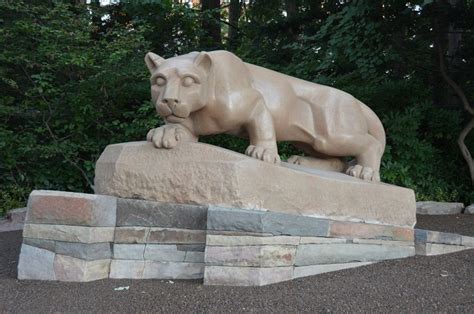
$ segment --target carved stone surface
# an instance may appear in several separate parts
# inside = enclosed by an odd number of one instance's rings
[[[381,122],[371,109],[350,95],[337,89],[309,82],[244,62],[235,55],[226,51],[215,51],[211,52],[193,52],[166,60],[152,53],[146,54],[145,61],[151,73],[150,77],[152,101],[157,111],[168,124],[150,131],[146,138],[158,148],[173,148],[183,142],[196,142],[201,135],[226,133],[249,137],[250,143],[245,154],[270,163],[279,163],[276,141],[286,141],[295,142],[309,157],[294,156],[290,159],[291,163],[342,170],[346,168],[340,158],[346,156],[355,156],[354,163],[345,171],[352,176],[374,181],[380,181],[379,169],[381,157],[385,147],[385,133]]]
[[[218,147],[197,143],[189,143],[170,150],[156,149],[149,143],[141,142],[110,145],[106,148],[96,164],[95,192],[125,198],[139,198],[172,203],[217,204],[227,207],[255,209],[269,209],[278,212],[300,215],[311,215],[339,220],[350,220],[411,227],[415,224],[415,196],[412,190],[385,184],[372,183],[334,172],[328,172],[291,165],[291,169],[283,162],[281,167],[270,164]],[[281,219],[281,228],[291,228],[289,224]],[[303,224],[298,227],[304,227],[304,218],[294,218],[301,219]],[[321,234],[311,234],[317,237]],[[190,214],[196,211],[190,210]]]

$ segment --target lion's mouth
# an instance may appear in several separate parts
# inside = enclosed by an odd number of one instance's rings
[[[183,117],[177,116],[173,114],[171,114],[167,116],[166,115],[165,120],[168,122],[174,123],[178,123],[182,122],[187,118]]]

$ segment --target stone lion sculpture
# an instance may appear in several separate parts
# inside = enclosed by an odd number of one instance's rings
[[[339,171],[343,171],[352,176],[367,180],[380,181],[379,171],[381,159],[385,146],[385,133],[382,123],[371,109],[350,95],[337,89],[309,82],[244,62],[234,54],[226,51],[213,51],[211,52],[195,52],[166,59],[150,52],[144,58],[151,75],[151,90],[152,100],[158,113],[167,123],[148,132],[147,139],[158,148],[172,148],[182,142],[197,141],[200,135],[207,135],[225,133],[249,138],[250,144],[246,150],[247,155],[271,163],[279,163],[280,159],[277,148],[277,141],[289,141],[310,156],[292,156],[287,162],[306,166]],[[343,157],[356,157],[353,161],[346,164]]]

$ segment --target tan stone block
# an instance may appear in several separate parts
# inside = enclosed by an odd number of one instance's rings
[[[236,246],[232,247],[212,246],[206,247],[205,256],[205,261],[206,265],[235,266],[259,266],[263,267],[284,266],[288,266],[293,265],[296,250],[296,246],[262,245],[264,246]]]
[[[30,194],[26,222],[33,223],[38,223],[68,225],[99,226],[115,226],[116,218],[116,198],[110,196],[80,193],[58,191],[40,190],[35,190]]]
[[[90,227],[80,226],[58,225],[34,224],[25,224],[23,232],[23,237],[63,241],[68,242],[93,243],[108,242],[113,242],[114,236],[114,227]]]
[[[347,241],[346,239],[336,238],[316,237],[301,237],[300,242],[300,244],[315,244],[334,243],[346,243]]]
[[[330,230],[330,237],[357,238],[364,238],[383,239],[401,241],[414,241],[414,229],[410,228],[405,228],[385,225],[381,225],[361,223],[335,221],[331,223]]]
[[[145,267],[143,277],[145,279],[199,279],[203,278],[204,268],[204,263],[195,263],[173,262],[165,262],[149,261],[145,261]]]
[[[321,217],[339,220],[356,220],[411,227],[415,224],[416,218],[415,194],[412,190],[386,184],[369,182],[338,173],[298,167],[283,163],[279,166],[263,162],[238,153],[217,147],[200,143],[187,143],[172,149],[155,149],[152,143],[142,142],[134,142],[111,145],[107,147],[96,164],[95,188],[97,193],[128,198],[139,198],[173,203],[194,204],[219,204],[219,206],[249,209],[267,209],[277,212]]]
[[[238,286],[261,286],[274,283],[291,280],[293,277],[293,267],[267,267],[263,268],[255,267],[239,267],[217,266],[206,266],[204,273],[204,285],[215,285]]]
[[[207,235],[206,240],[206,246],[240,246],[263,245],[298,245],[300,241],[300,237],[296,236],[281,236],[265,237],[243,236],[233,236],[211,235]]]
[[[114,243],[129,243],[131,244],[136,243],[146,243],[150,231],[150,227],[115,227],[115,234]]]
[[[144,270],[145,264],[144,260],[111,260],[110,273],[109,277],[112,279],[143,279]]]
[[[54,262],[54,269],[56,280],[62,281],[85,282],[108,278],[109,275],[110,259],[88,261],[64,255],[56,254]]]
[[[147,242],[148,243],[180,243],[197,244],[206,242],[206,231],[202,230],[173,229],[171,228],[155,228],[151,227]]]
[[[345,269],[353,268],[372,264],[373,262],[355,262],[353,263],[330,264],[320,265],[302,266],[294,268],[294,274],[293,278],[298,278],[316,275],[318,274],[337,271]]]

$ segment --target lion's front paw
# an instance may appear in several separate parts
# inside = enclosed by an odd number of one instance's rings
[[[264,146],[254,145],[250,145],[246,150],[245,154],[251,157],[267,162],[274,163],[278,163],[280,162],[280,158],[278,154],[278,152],[276,148],[268,148]]]
[[[152,129],[148,132],[147,137],[147,141],[152,142],[156,148],[173,148],[177,146],[179,142],[186,141],[191,141],[192,138],[189,133],[183,127],[172,125],[165,125],[158,128]]]

